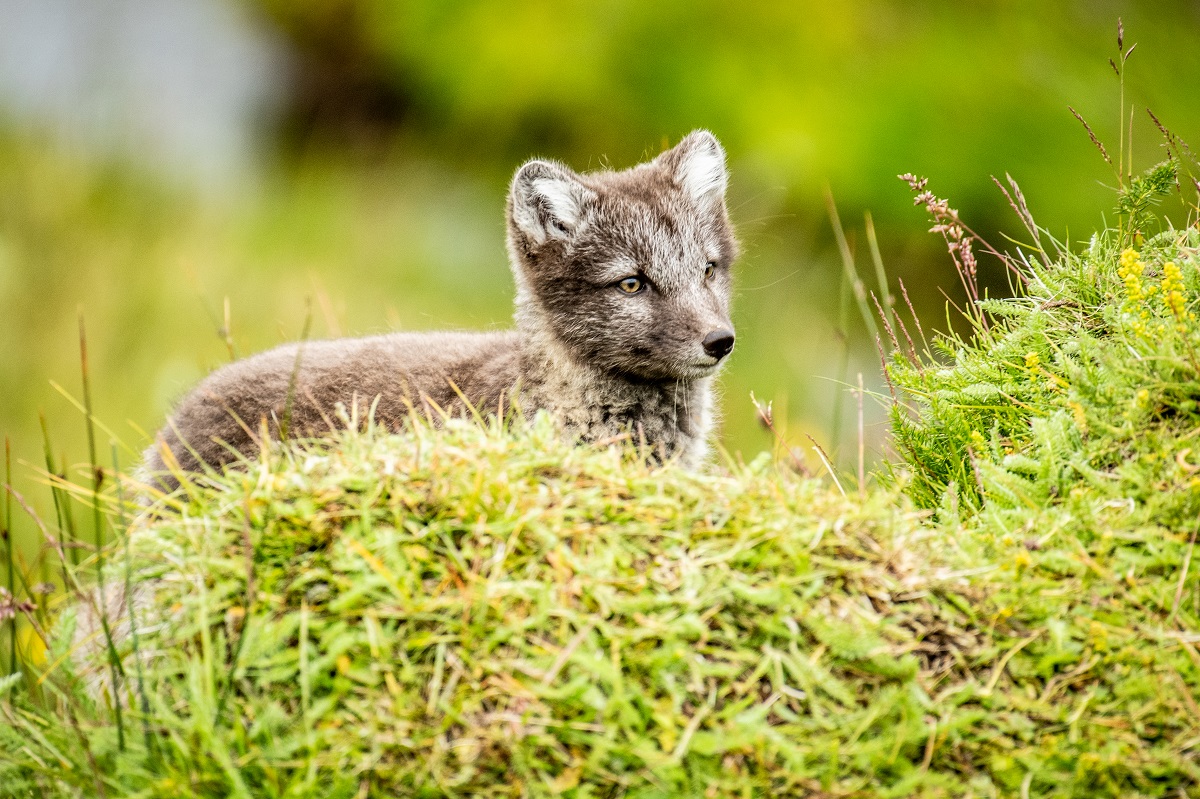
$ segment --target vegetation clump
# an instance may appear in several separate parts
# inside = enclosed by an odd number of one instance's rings
[[[972,615],[982,597],[915,512],[888,492],[844,499],[819,481],[777,471],[766,456],[719,477],[648,467],[632,448],[597,450],[562,443],[548,418],[509,430],[455,421],[439,432],[420,425],[398,436],[369,431],[272,452],[243,472],[197,482],[176,508],[163,507],[133,528],[130,555],[138,597],[139,659],[131,639],[120,642],[127,678],[116,693],[130,709],[123,752],[112,720],[109,682],[94,700],[64,655],[73,633],[58,632],[46,677],[30,695],[10,684],[2,782],[21,795],[70,795],[103,784],[107,795],[195,796],[376,795],[673,795],[860,790],[872,784],[917,785],[939,761],[928,719],[939,683],[968,681],[981,643]],[[74,706],[82,733],[52,719],[65,703]]]
[[[991,760],[995,775],[1024,773],[1022,791],[1058,794],[1068,773],[1077,795],[1164,795],[1194,791],[1198,772],[1193,752],[1198,720],[1200,585],[1192,565],[1200,512],[1196,433],[1200,430],[1200,330],[1195,311],[1200,293],[1200,231],[1195,224],[1146,236],[1151,200],[1172,190],[1178,164],[1169,161],[1132,180],[1120,203],[1124,225],[1098,233],[1079,253],[1053,243],[1009,260],[1023,284],[1015,299],[979,301],[972,315],[972,337],[941,336],[925,351],[897,346],[886,369],[905,399],[892,407],[893,434],[909,493],[918,506],[934,510],[940,527],[961,526],[976,558],[992,564],[997,630],[1007,629],[1006,689],[992,711],[1002,715],[1022,707],[1036,722],[1025,745]],[[1030,223],[1034,240],[1047,237]]]

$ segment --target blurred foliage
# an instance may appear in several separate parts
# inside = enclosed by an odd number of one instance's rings
[[[1191,2],[1121,3],[971,2],[954,7],[875,0],[737,4],[703,0],[699,2],[443,2],[439,0],[243,0],[275,21],[300,52],[293,133],[301,137],[372,119],[433,143],[439,152],[505,172],[532,152],[554,155],[581,166],[631,163],[694,127],[712,128],[729,148],[742,175],[782,189],[794,209],[820,209],[815,193],[828,181],[843,202],[891,220],[905,205],[905,191],[891,182],[900,171],[925,173],[963,205],[978,206],[997,223],[1004,202],[988,190],[987,176],[1011,171],[1046,208],[1046,225],[1095,223],[1097,163],[1065,106],[1074,104],[1103,138],[1117,140],[1117,89],[1104,60],[1115,53],[1117,16],[1123,15],[1129,41],[1142,46],[1129,71],[1130,94],[1159,109],[1165,124],[1182,132],[1200,125],[1200,113],[1187,100],[1200,66],[1200,10]],[[1157,146],[1158,135],[1148,135],[1145,148]]]

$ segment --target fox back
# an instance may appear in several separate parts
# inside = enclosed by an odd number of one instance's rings
[[[337,426],[340,409],[375,407],[375,422],[397,428],[415,409],[456,413],[470,405],[484,414],[517,405],[527,414],[544,409],[554,416],[567,435],[597,442],[633,435],[662,459],[675,457],[692,466],[703,457],[713,421],[711,381],[735,343],[730,315],[731,265],[738,251],[724,201],[727,178],[724,151],[710,132],[696,131],[653,160],[626,170],[579,174],[553,161],[532,160],[517,170],[507,200],[507,242],[516,288],[516,331],[489,333],[406,333],[285,345],[218,369],[182,400],[145,460],[168,488],[176,484],[166,470],[216,467],[258,450],[261,435],[315,435]]]

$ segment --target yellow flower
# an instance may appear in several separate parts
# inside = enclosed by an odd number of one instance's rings
[[[1031,352],[1025,355],[1025,366],[1029,369],[1035,369],[1041,360],[1036,352]]]
[[[1094,648],[1101,651],[1106,651],[1108,648],[1108,631],[1103,625],[1094,620],[1089,623],[1089,637]]]
[[[1076,425],[1081,431],[1086,433],[1088,429],[1086,418],[1085,411],[1081,403],[1072,401],[1068,403],[1073,414]]]
[[[1132,248],[1127,248],[1121,253],[1119,261],[1120,266],[1125,269],[1131,268],[1138,260],[1137,252]]]

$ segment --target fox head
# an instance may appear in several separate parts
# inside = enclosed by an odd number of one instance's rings
[[[713,374],[734,346],[734,335],[729,313],[732,263],[738,251],[724,200],[727,178],[724,151],[712,133],[697,130],[651,161],[623,171],[579,174],[556,162],[532,159],[516,171],[507,202],[508,245],[517,287],[517,319],[522,328],[550,335],[582,363],[635,380],[662,381],[699,378]]]

